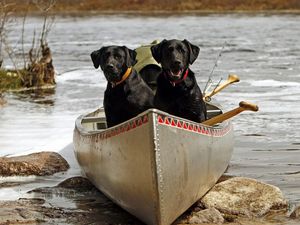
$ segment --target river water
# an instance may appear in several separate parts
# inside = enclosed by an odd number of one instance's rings
[[[56,16],[55,20],[48,38],[50,48],[52,49],[54,65],[58,74],[56,90],[40,95],[36,94],[6,93],[7,105],[0,109],[0,156],[24,154],[31,152],[72,150],[72,134],[76,117],[101,106],[106,83],[102,72],[94,69],[90,57],[91,52],[105,45],[125,45],[133,49],[142,44],[146,44],[158,39],[187,39],[201,48],[199,57],[191,67],[197,76],[198,83],[203,90],[207,79],[223,46],[224,48],[212,77],[216,84],[220,78],[226,79],[229,73],[237,74],[240,78],[240,82],[227,88],[215,96],[226,110],[236,107],[240,101],[248,101],[257,104],[260,109],[257,113],[245,112],[233,119],[235,134],[235,148],[227,174],[254,178],[279,186],[291,203],[300,203],[300,31],[299,27],[300,15],[223,15],[153,16],[138,16],[114,15],[94,16]],[[27,19],[24,44],[27,49],[31,46],[33,30],[39,30],[42,24],[42,18],[31,17]],[[21,53],[21,23],[10,27],[11,42],[20,43],[12,46]],[[10,198],[14,195],[0,194],[1,199]]]

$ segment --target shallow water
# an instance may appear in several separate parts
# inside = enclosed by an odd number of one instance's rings
[[[157,39],[169,38],[187,39],[201,47],[200,56],[191,68],[197,75],[199,85],[203,89],[217,57],[225,42],[227,42],[212,79],[217,83],[220,78],[226,79],[229,72],[239,75],[241,81],[216,95],[216,99],[228,110],[237,106],[240,101],[245,100],[259,105],[260,111],[256,113],[246,112],[233,119],[236,139],[234,153],[227,174],[251,177],[280,187],[288,199],[293,203],[300,203],[300,64],[300,42],[299,15],[257,15],[253,16],[243,15],[176,16],[162,17],[113,16],[57,17],[48,38],[53,55],[54,65],[59,75],[56,79],[57,85],[55,91],[41,95],[33,94],[6,94],[8,104],[0,110],[0,156],[20,154],[45,150],[60,151],[67,148],[70,153],[75,118],[83,113],[88,112],[102,105],[104,91],[106,84],[104,77],[100,71],[93,68],[89,54],[104,45],[124,45],[134,48]],[[28,29],[25,33],[25,48],[31,47],[33,29],[41,28],[42,18],[29,17],[27,21]],[[10,28],[12,39],[20,42],[20,33],[21,25]],[[0,199],[5,199],[7,195],[0,194]],[[80,174],[76,168],[71,174]],[[53,182],[63,179],[59,175]],[[16,46],[21,52],[21,46]]]

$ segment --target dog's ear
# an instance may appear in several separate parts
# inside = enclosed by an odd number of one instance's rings
[[[125,52],[126,57],[125,62],[127,67],[131,67],[131,66],[135,65],[136,61],[136,55],[137,55],[136,51],[133,50],[126,47],[127,46],[122,46],[122,47]]]
[[[151,46],[151,50],[153,58],[159,63],[161,63],[162,53],[162,48],[163,44],[168,40],[165,39],[158,44]]]
[[[103,47],[100,49],[92,52],[91,55],[90,55],[95,68],[97,69],[99,67],[101,59],[101,55],[104,49],[104,47]]]
[[[191,64],[195,63],[194,62],[197,58],[199,54],[200,50],[201,49],[197,46],[192,44],[188,41],[185,39],[184,38],[183,43],[186,45],[189,50],[189,63]]]

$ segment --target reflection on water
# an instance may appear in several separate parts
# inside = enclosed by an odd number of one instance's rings
[[[27,101],[29,102],[43,105],[54,106],[55,101],[54,97],[55,93],[55,88],[48,88],[50,89],[45,89],[29,90],[18,92],[15,93],[15,97],[16,97],[21,101]]]
[[[258,104],[260,108],[259,113],[245,112],[233,120],[236,139],[235,148],[228,174],[251,177],[279,186],[287,198],[293,202],[300,202],[299,182],[300,178],[300,148],[299,144],[300,136],[300,41],[299,16],[295,15],[250,16],[249,15],[231,15],[183,16],[153,17],[100,16],[82,17],[57,17],[55,24],[49,36],[49,44],[53,53],[53,62],[58,73],[56,89],[41,95],[34,93],[5,94],[8,101],[6,106],[0,109],[0,154],[4,155],[45,150],[58,151],[71,142],[75,119],[81,114],[88,112],[102,105],[104,92],[106,85],[105,79],[100,70],[95,70],[90,59],[90,53],[104,45],[127,45],[130,49],[157,39],[170,38],[187,39],[201,47],[200,56],[191,67],[197,76],[199,86],[203,88],[222,46],[227,42],[212,79],[216,82],[221,78],[226,79],[229,72],[239,75],[241,81],[227,88],[215,97],[227,110],[236,107],[240,101],[244,100]],[[41,18],[30,16],[26,33],[25,47],[31,47],[31,35],[36,26],[41,23]],[[17,39],[21,25],[13,28],[11,35]]]

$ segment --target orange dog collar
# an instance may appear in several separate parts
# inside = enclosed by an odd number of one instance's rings
[[[126,71],[122,77],[123,78],[119,81],[114,83],[112,83],[112,87],[114,87],[120,84],[126,80],[128,78],[132,71],[132,67],[129,67]]]

